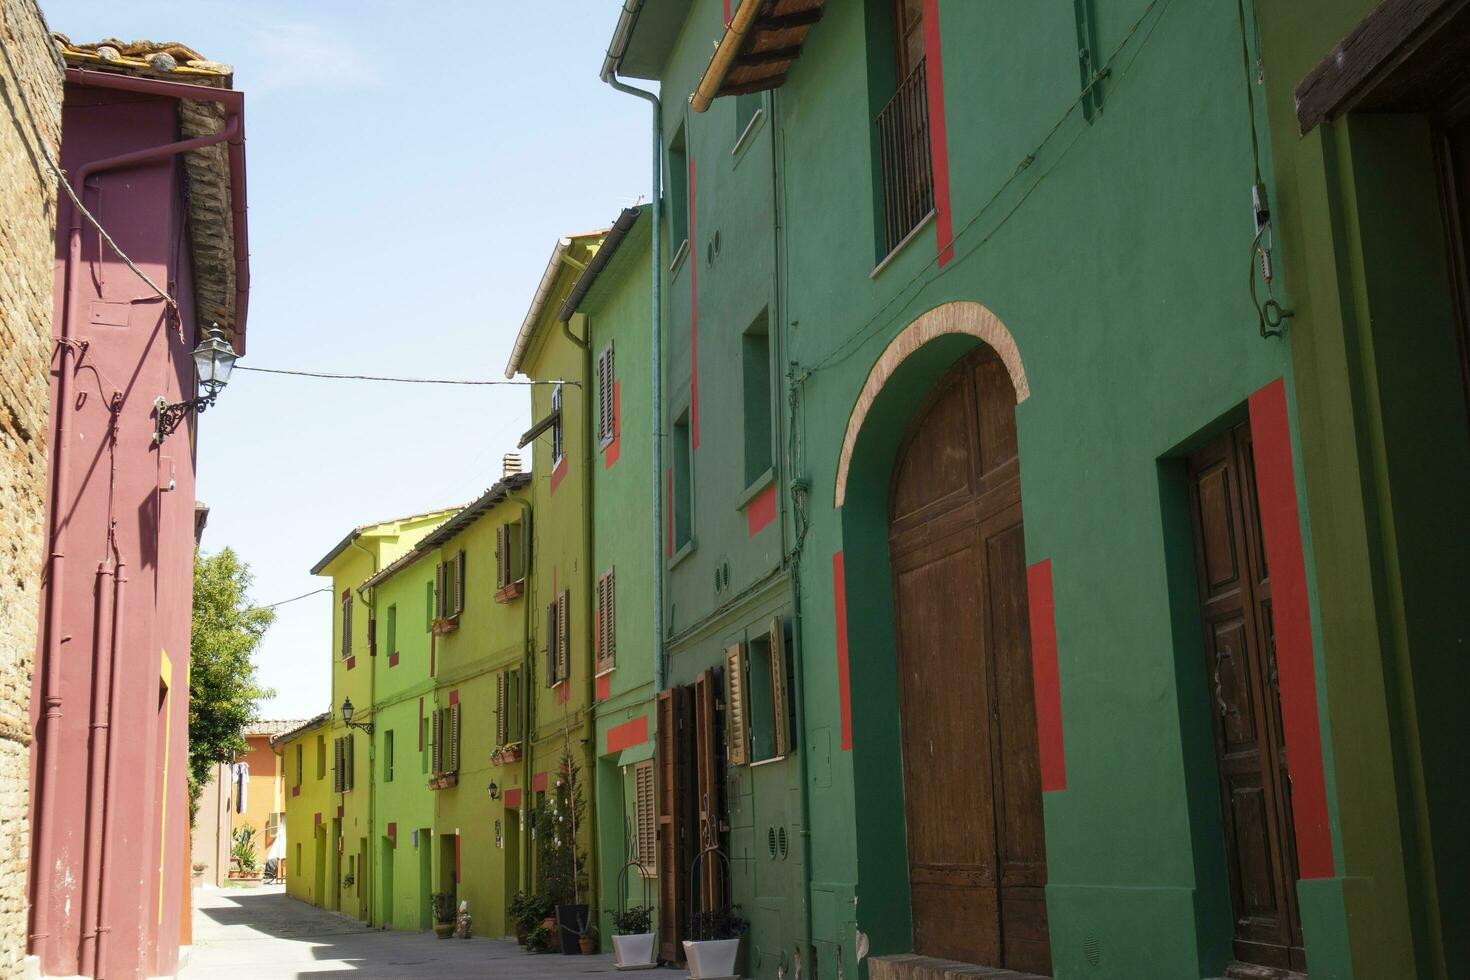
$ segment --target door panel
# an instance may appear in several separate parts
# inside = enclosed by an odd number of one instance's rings
[[[990,966],[1048,972],[1050,959],[1045,903],[1046,865],[1025,575],[1025,554],[1014,419],[1014,391],[999,359],[987,347],[963,359],[941,382],[917,414],[899,454],[891,496],[890,549],[894,578],[904,782],[914,949],[922,954]]]

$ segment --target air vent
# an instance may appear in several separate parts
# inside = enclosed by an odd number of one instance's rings
[[[522,472],[522,462],[519,453],[508,453],[503,456],[503,477],[508,477],[518,474]]]
[[[1089,934],[1084,938],[1083,949],[1086,960],[1090,967],[1096,968],[1100,965],[1102,949],[1100,939],[1094,934]]]
[[[768,849],[772,860],[776,859],[778,852],[778,844],[776,831],[773,827],[768,829]]]
[[[780,857],[783,861],[787,857],[788,851],[788,842],[786,830],[784,826],[779,829],[777,847]]]

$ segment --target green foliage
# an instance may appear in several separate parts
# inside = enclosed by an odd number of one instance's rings
[[[587,831],[584,825],[586,804],[580,769],[567,749],[559,764],[555,784],[537,804],[533,814],[533,828],[536,836],[537,868],[540,890],[554,905],[574,904],[587,888],[587,853],[577,847],[578,838]]]
[[[613,914],[613,923],[616,934],[621,935],[639,935],[651,932],[651,907],[638,905]]]
[[[708,941],[737,939],[749,929],[749,922],[738,914],[738,906],[699,912],[695,917],[694,926],[695,940],[700,941]]]
[[[252,580],[248,566],[228,547],[211,556],[195,556],[189,704],[189,804],[192,823],[199,796],[214,764],[230,762],[247,748],[242,732],[257,716],[258,704],[275,692],[257,685],[252,653],[275,618],[274,611],[252,606],[246,597]]]
[[[450,893],[432,893],[431,898],[431,909],[435,923],[452,923],[455,919],[454,896]]]
[[[248,873],[255,871],[257,866],[257,858],[254,840],[256,832],[255,828],[245,823],[235,832],[231,852],[231,856],[238,866],[241,872]]]
[[[553,911],[553,904],[546,896],[522,891],[516,893],[508,906],[508,912],[515,922],[529,932],[551,915]]]
[[[528,934],[526,947],[529,952],[540,953],[548,953],[557,951],[555,931],[542,925],[538,925]]]

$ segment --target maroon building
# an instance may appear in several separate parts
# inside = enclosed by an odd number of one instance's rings
[[[197,421],[194,350],[215,323],[235,351],[243,351],[248,280],[242,94],[231,89],[231,71],[179,45],[79,46],[58,38],[67,66],[62,133],[61,169],[95,224],[61,194],[56,238],[47,555],[33,696],[31,948],[45,974],[124,978],[173,975],[188,922],[188,678],[195,523],[195,441]]]

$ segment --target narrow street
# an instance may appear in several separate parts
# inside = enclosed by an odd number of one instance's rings
[[[612,956],[569,957],[525,954],[514,941],[497,939],[439,940],[431,933],[371,930],[346,917],[308,905],[286,895],[281,885],[252,889],[195,889],[194,947],[180,975],[183,980],[205,980],[348,976],[356,978],[531,978],[553,980],[615,974]]]

